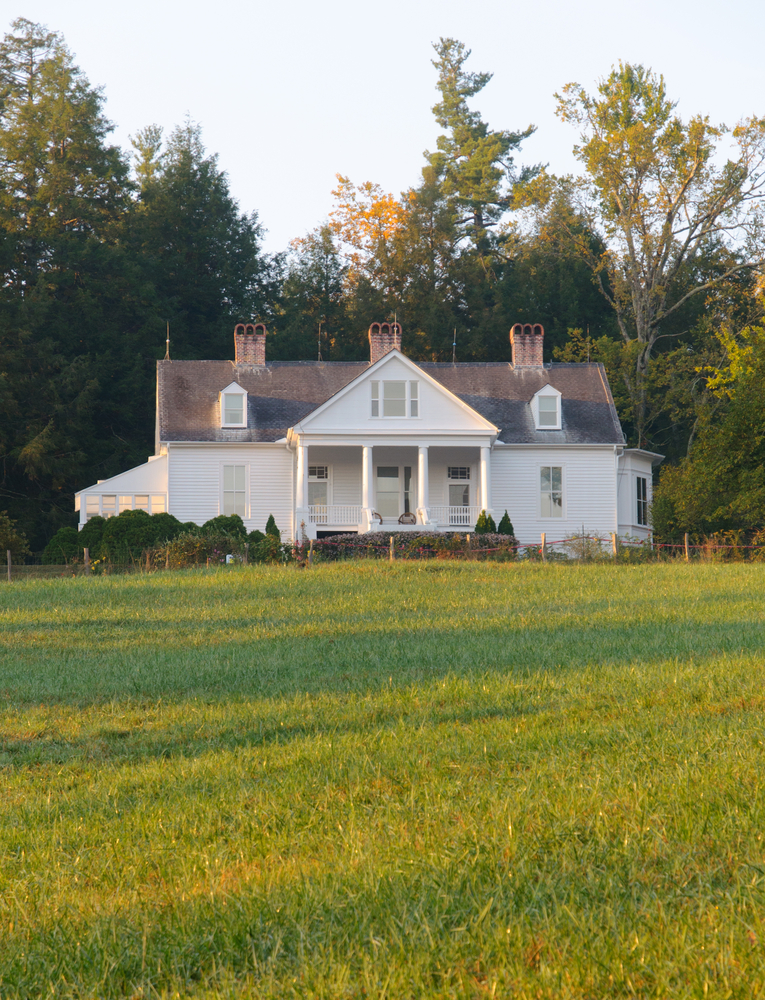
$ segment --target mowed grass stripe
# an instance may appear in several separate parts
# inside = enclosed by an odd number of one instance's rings
[[[570,567],[373,565],[292,570],[254,568],[235,572],[29,583],[2,589],[0,764],[4,793],[0,816],[0,995],[4,997],[239,996],[499,996],[542,997],[764,995],[763,704],[763,571],[755,566]]]

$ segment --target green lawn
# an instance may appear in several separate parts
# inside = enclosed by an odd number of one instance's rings
[[[758,565],[591,566],[381,563],[290,569],[262,568],[0,584],[0,998],[46,997],[470,997],[559,998],[642,997],[765,997],[765,567]]]

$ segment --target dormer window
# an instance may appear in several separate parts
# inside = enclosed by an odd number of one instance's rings
[[[547,385],[532,398],[532,410],[537,430],[561,430],[561,394],[551,386]]]
[[[222,427],[237,427],[242,428],[247,426],[247,392],[236,383],[232,383],[220,393],[220,411]]]

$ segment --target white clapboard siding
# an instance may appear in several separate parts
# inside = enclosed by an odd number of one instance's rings
[[[213,445],[170,445],[168,451],[169,511],[179,519],[201,524],[221,513],[222,496],[221,491],[222,465],[227,464],[243,464],[248,466],[249,516],[245,520],[246,528],[263,530],[269,515],[273,515],[285,541],[291,537],[293,496],[292,492],[294,455],[282,444],[226,444],[225,446]]]
[[[492,453],[492,504],[496,522],[507,509],[518,540],[524,544],[538,543],[543,531],[549,541],[557,541],[583,529],[588,532],[607,535],[617,530],[616,475],[613,449],[604,448],[587,448],[583,446],[555,449],[495,448]],[[542,518],[540,512],[540,469],[542,465],[559,466],[563,469],[564,516],[560,518]]]

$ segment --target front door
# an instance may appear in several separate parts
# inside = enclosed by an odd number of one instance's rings
[[[379,514],[384,518],[398,518],[400,513],[400,494],[399,467],[377,466],[376,507]]]
[[[404,467],[378,466],[376,482],[376,510],[383,518],[398,519],[401,514],[412,511],[414,502],[411,466]]]

